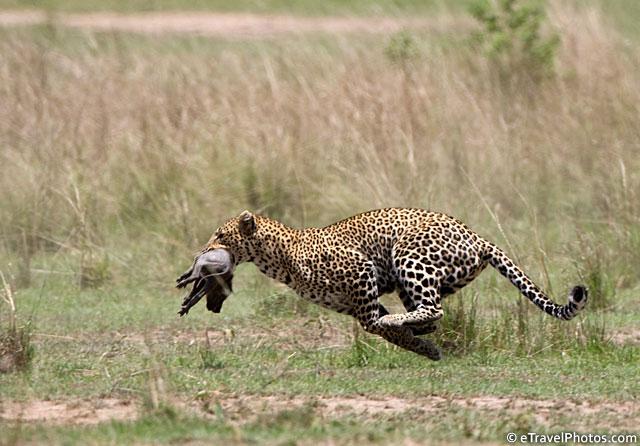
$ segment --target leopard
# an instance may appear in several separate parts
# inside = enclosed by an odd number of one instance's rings
[[[507,279],[529,300],[542,311],[561,320],[573,319],[587,303],[588,291],[584,285],[574,286],[570,291],[566,305],[556,304],[502,249],[479,235],[462,222],[447,214],[416,208],[400,208],[394,207],[363,212],[324,227],[293,228],[275,219],[245,211],[227,221],[216,230],[202,250],[226,249],[231,255],[234,268],[241,263],[252,262],[265,275],[288,286],[299,296],[323,307],[354,317],[366,332],[379,336],[394,345],[433,360],[442,359],[441,350],[434,342],[423,336],[434,332],[443,314],[442,300],[470,284],[489,264]],[[391,314],[381,303],[380,296],[396,292],[406,312]]]

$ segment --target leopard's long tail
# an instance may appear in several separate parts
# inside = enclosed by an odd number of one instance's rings
[[[565,305],[559,305],[552,301],[502,250],[491,243],[487,243],[485,259],[514,285],[519,289],[521,293],[543,311],[559,319],[568,320],[572,319],[586,304],[588,297],[588,292],[585,286],[580,285],[573,287],[568,296],[568,303]]]

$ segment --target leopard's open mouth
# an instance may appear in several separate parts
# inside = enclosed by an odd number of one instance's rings
[[[185,315],[203,296],[207,295],[207,309],[215,313],[219,313],[226,298],[231,294],[234,264],[233,257],[226,249],[218,248],[203,253],[196,257],[191,267],[176,280],[178,288],[183,288],[193,282],[193,287],[190,293],[184,298],[179,312],[180,316]]]

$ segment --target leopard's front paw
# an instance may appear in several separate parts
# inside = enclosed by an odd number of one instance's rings
[[[432,360],[437,361],[442,358],[442,354],[439,348],[432,342],[428,340],[424,339],[420,339],[421,343],[419,348],[418,353]]]

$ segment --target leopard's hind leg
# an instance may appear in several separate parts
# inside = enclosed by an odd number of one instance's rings
[[[422,326],[410,327],[412,332],[414,336],[420,336],[432,333],[437,330],[437,325],[433,322],[429,322]],[[379,302],[379,318],[390,314],[388,310]],[[408,311],[414,311],[413,303],[409,306],[405,305],[405,309]],[[403,293],[405,294],[404,290],[400,290],[399,294],[402,300]],[[410,299],[407,298],[407,301],[410,302]]]
[[[415,336],[420,336],[432,333],[437,330],[437,326],[435,321],[430,321],[420,325],[416,325],[410,327],[412,331]],[[398,294],[407,312],[412,312],[417,310],[418,308],[415,301],[405,289],[401,289]],[[381,317],[390,313],[386,311],[380,314]]]
[[[360,284],[359,289],[354,289],[352,298],[354,303],[352,314],[367,332],[381,336],[386,340],[405,349],[427,357],[433,360],[439,360],[441,356],[440,351],[434,343],[428,340],[419,338],[414,335],[411,328],[399,325],[393,326],[386,325],[380,322],[385,318],[396,315],[386,315],[380,318],[380,305],[378,299],[378,293],[375,278],[375,268],[368,268],[362,274],[357,283]]]
[[[425,288],[421,287],[417,289],[405,288],[408,297],[413,301],[415,309],[406,313],[385,315],[379,319],[380,324],[386,327],[403,327],[421,329],[424,327],[430,327],[443,316],[443,310],[440,301],[440,297],[436,288],[432,287]]]

